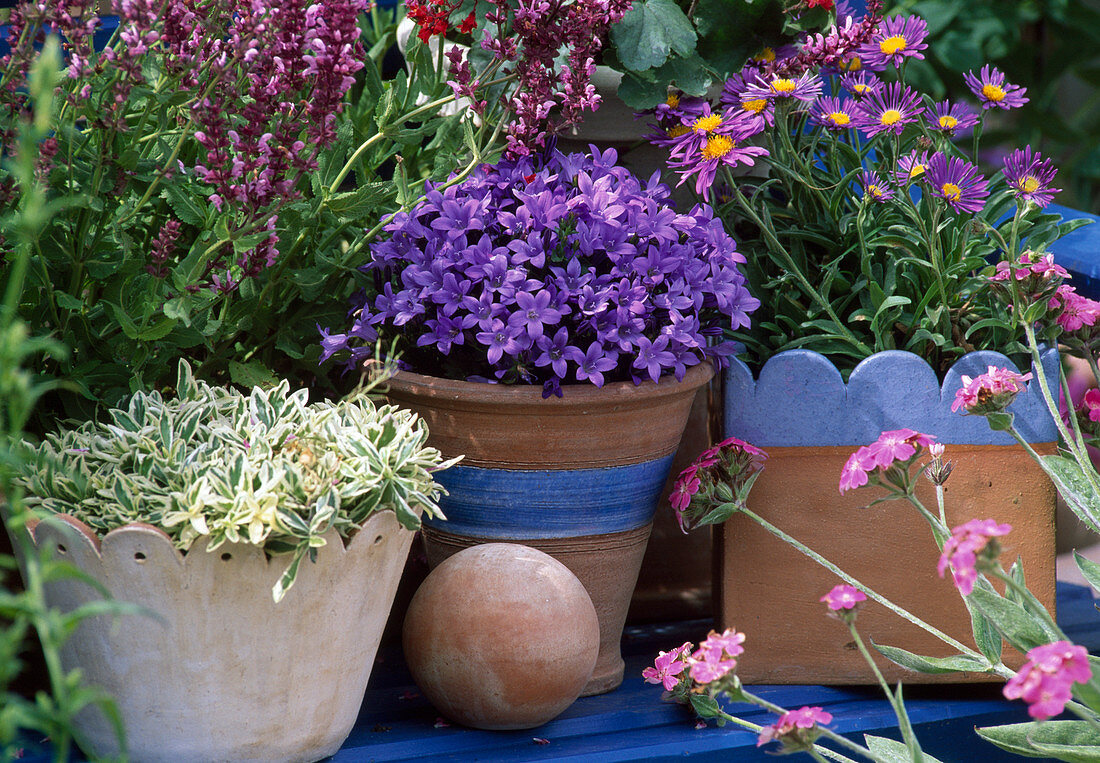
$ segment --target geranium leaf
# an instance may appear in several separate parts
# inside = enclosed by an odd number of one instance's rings
[[[659,67],[668,60],[670,53],[674,52],[681,56],[688,56],[695,50],[696,36],[694,28],[682,10],[671,0],[645,0],[636,3],[611,30],[612,37],[620,62],[628,69],[639,71]]]

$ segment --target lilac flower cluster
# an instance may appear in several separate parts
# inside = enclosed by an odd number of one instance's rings
[[[377,293],[356,304],[346,333],[322,332],[323,360],[340,351],[349,351],[352,366],[367,358],[378,335],[403,341],[403,358],[413,370],[450,377],[542,384],[547,393],[560,393],[560,385],[573,379],[599,386],[612,380],[656,381],[668,371],[681,378],[688,367],[710,359],[718,364],[735,349],[732,342],[720,339],[724,328],[747,326],[758,301],[749,295],[738,265],[745,260],[709,208],[700,205],[681,215],[671,207],[668,190],[655,176],[645,184],[616,164],[616,152],[593,149],[591,155],[549,152],[482,166],[457,186],[429,187],[425,200],[409,213],[399,213],[387,227],[390,239],[373,245],[369,270],[376,279]]]

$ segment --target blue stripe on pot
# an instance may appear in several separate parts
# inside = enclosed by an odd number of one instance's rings
[[[963,375],[974,377],[986,372],[990,365],[1018,370],[1002,353],[987,351],[972,352],[962,357],[950,368],[941,385],[933,369],[920,356],[904,351],[883,351],[864,360],[853,370],[846,386],[837,368],[824,355],[808,350],[789,350],[772,357],[764,366],[757,381],[744,363],[734,360],[727,371],[725,394],[725,432],[761,447],[841,445],[862,445],[876,440],[881,432],[905,427],[933,435],[946,444],[1010,445],[1016,443],[1008,433],[991,431],[983,416],[964,416],[950,410]],[[1037,380],[1033,379],[1009,409],[1019,432],[1032,443],[1057,441],[1057,429],[1043,402]],[[1057,390],[1058,356],[1054,349],[1043,354],[1043,365],[1052,390]]]
[[[632,530],[652,521],[659,496],[672,464],[673,454],[656,460],[629,465],[594,469],[564,470],[505,470],[457,465],[436,474],[435,478],[450,493],[439,502],[447,520],[424,519],[430,527],[452,533],[490,539],[539,539],[583,536]]]

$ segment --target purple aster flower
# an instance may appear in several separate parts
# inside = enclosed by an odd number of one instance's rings
[[[897,185],[905,186],[922,178],[926,170],[928,159],[928,152],[918,152],[914,150],[909,154],[899,158],[897,170],[893,174]]]
[[[863,171],[860,176],[860,180],[865,196],[877,203],[883,203],[893,198],[894,194],[893,190],[883,183],[878,174],[872,171]]]
[[[852,127],[852,110],[847,106],[842,104],[839,98],[835,96],[820,97],[813,105],[810,112],[810,121],[832,132],[840,132],[845,131]]]
[[[1042,209],[1051,203],[1053,196],[1061,190],[1050,186],[1057,171],[1050,159],[1043,159],[1040,152],[1032,152],[1031,146],[1026,146],[1022,149],[1017,149],[1004,158],[1004,176],[1017,199],[1026,202],[1032,202]]]
[[[964,74],[964,81],[970,89],[978,98],[985,110],[996,108],[1006,110],[1020,107],[1029,101],[1025,96],[1026,88],[1006,83],[1004,74],[994,67],[985,64],[977,77],[972,71]]]
[[[679,91],[669,92],[665,101],[655,107],[654,112],[656,116],[662,123],[671,122],[680,123],[686,117],[701,114],[705,106],[710,106],[705,98],[686,95]]]
[[[719,166],[753,165],[756,157],[768,156],[768,150],[759,146],[744,145],[744,141],[760,131],[752,121],[744,119],[729,119],[722,126],[723,130],[709,133],[701,138],[694,132],[683,136],[680,142],[671,150],[670,155],[675,161],[669,164],[682,177],[677,185],[681,185],[694,175],[696,193],[702,195],[713,183]]]
[[[901,82],[895,82],[886,85],[879,91],[870,94],[859,103],[853,114],[857,117],[856,126],[872,136],[882,132],[889,132],[900,136],[906,125],[918,121],[924,110],[919,94]]]
[[[989,195],[988,182],[980,175],[977,166],[959,157],[950,157],[941,153],[935,153],[930,157],[926,166],[926,177],[931,194],[943,199],[958,212],[979,212],[984,206],[985,200]]]
[[[895,16],[884,20],[868,42],[860,48],[859,54],[865,65],[873,69],[882,69],[889,65],[900,67],[906,58],[925,58],[920,52],[928,47],[924,42],[927,35],[927,23],[918,16],[901,17]]]
[[[959,102],[951,104],[947,99],[934,105],[932,115],[926,118],[930,129],[951,137],[967,131],[978,123],[978,116],[967,104]]]
[[[840,83],[842,88],[852,96],[855,100],[859,101],[880,90],[884,83],[875,74],[865,71],[845,73],[841,78]]]
[[[760,130],[774,123],[774,106],[771,99],[746,95],[746,90],[749,84],[743,74],[738,74],[726,80],[718,103],[726,110],[759,124],[753,124]]]
[[[794,99],[805,102],[812,102],[821,95],[823,84],[820,76],[813,72],[808,71],[796,77],[790,77],[777,74],[766,77],[758,75],[754,81],[745,88],[742,98],[752,100],[762,99],[777,100]]]

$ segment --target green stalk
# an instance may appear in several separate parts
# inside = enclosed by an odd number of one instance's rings
[[[854,641],[864,659],[871,668],[880,686],[886,695],[896,715],[906,745],[909,750],[912,763],[921,763],[923,756],[920,746],[916,739],[912,728],[900,699],[890,688],[859,634],[852,619],[847,619],[846,623]]]

